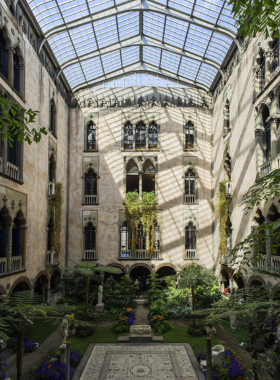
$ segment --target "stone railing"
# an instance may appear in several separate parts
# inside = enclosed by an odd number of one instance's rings
[[[161,259],[161,255],[160,250],[154,250],[153,254],[149,254],[146,250],[140,249],[141,250],[136,250],[135,254],[132,253],[131,250],[121,250],[120,254],[119,259],[134,259],[141,260],[157,259]]]
[[[92,260],[97,259],[97,255],[95,250],[85,250],[84,253],[84,259],[88,260]]]
[[[195,259],[196,257],[196,249],[185,249],[185,259]]]
[[[280,268],[280,256],[271,256],[271,266],[274,268]]]
[[[48,197],[54,197],[55,195],[55,180],[54,180],[50,182],[49,181],[48,188]]]
[[[3,159],[4,158],[0,157],[0,172],[3,172]]]
[[[46,253],[46,266],[55,266],[59,264],[58,258],[58,254],[53,250],[47,250]]]
[[[266,256],[262,256],[261,260],[256,263],[256,267],[261,268],[266,267],[267,265],[267,258]]]
[[[12,271],[17,271],[22,269],[22,256],[12,256],[11,265]]]
[[[267,162],[260,166],[260,173],[261,177],[268,175],[271,171],[271,161],[267,161]]]
[[[233,193],[232,190],[232,183],[230,182],[226,182],[225,185],[225,190],[226,198],[232,198]]]
[[[84,204],[87,204],[92,205],[97,204],[97,195],[85,195],[84,198]]]
[[[17,180],[19,180],[19,168],[15,165],[9,162],[7,162],[7,172],[8,176],[9,176]]]
[[[0,259],[0,274],[3,274],[7,272],[7,258],[5,257],[1,258]]]
[[[196,197],[195,195],[191,195],[185,194],[185,203],[189,204],[193,204],[196,203]]]

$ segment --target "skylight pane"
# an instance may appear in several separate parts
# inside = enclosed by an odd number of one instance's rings
[[[222,63],[229,49],[232,42],[231,40],[224,36],[220,34],[216,33],[214,33],[211,39],[211,41],[206,52],[206,57],[211,59],[214,60],[220,64]]]
[[[105,82],[104,87],[105,87],[109,88],[107,87],[111,88],[114,87],[114,82],[112,79],[111,81]]]
[[[80,1],[74,0],[57,0],[58,5],[63,17],[64,21],[67,22],[71,21],[79,17],[85,16],[89,14],[85,0],[78,0]]]
[[[120,51],[116,51],[114,52],[102,55],[101,57],[105,74],[109,73],[110,72],[121,68],[121,62],[120,55]]]
[[[167,87],[167,80],[166,78],[158,77],[158,86],[161,87]]]
[[[65,69],[64,72],[65,76],[69,83],[72,88],[81,83],[85,82],[85,77],[82,71],[81,67],[79,63],[77,63]]]
[[[77,56],[73,48],[72,43],[67,32],[65,32],[57,35],[49,39],[49,43],[59,63],[61,64],[66,61]]]
[[[213,24],[215,24],[217,20],[222,7],[224,2],[224,0],[197,0],[194,10],[194,11],[193,15],[198,17]]]
[[[214,68],[204,63],[203,62],[197,76],[196,81],[201,83],[207,86],[208,87],[210,87],[217,73],[217,69]]]
[[[94,13],[101,10],[105,9],[114,5],[114,1],[110,0],[98,0],[100,1],[92,0],[88,0],[88,4],[90,11],[90,13]],[[76,0],[79,1],[81,0]]]
[[[180,48],[183,48],[189,23],[169,17],[167,17],[165,31],[164,37],[164,41]]]
[[[189,79],[191,80],[195,80],[198,70],[200,66],[200,62],[189,58],[183,57],[182,58],[181,63],[179,71],[179,75]]]
[[[90,52],[97,49],[96,41],[93,33],[93,29],[91,24],[86,24],[88,25],[81,26],[74,29],[69,30],[69,33],[76,51],[78,55],[82,55]]]
[[[177,87],[177,82],[173,81],[169,79],[168,82],[168,87]]]
[[[109,18],[103,19],[94,23],[94,27],[97,40],[98,46],[101,47],[107,46],[112,44],[118,42],[118,37],[117,30],[116,21],[115,17],[111,17]]]
[[[157,78],[158,80],[157,76],[151,74],[147,74],[147,86],[152,86],[156,87],[158,82],[158,81]]]
[[[204,56],[209,40],[212,34],[212,32],[203,28],[194,25],[190,25],[188,35],[185,46],[185,50],[191,52],[195,53],[201,56]]]
[[[178,69],[178,67],[180,60],[180,56],[166,51],[163,51],[162,54],[161,67],[164,69],[176,74]]]
[[[160,40],[162,40],[163,36],[164,22],[165,17],[161,15],[150,12],[143,12],[143,30],[144,34],[149,35]]]
[[[144,73],[138,73],[140,74],[136,74],[136,86],[146,86],[146,74]]]
[[[139,34],[139,13],[137,12],[132,12],[130,13],[125,13],[117,16],[118,23],[119,35],[121,40]]]
[[[226,3],[223,9],[218,22],[218,25],[220,25],[224,27],[229,28],[235,33],[237,32],[236,24],[231,12],[232,10],[232,5]]]
[[[168,5],[171,7],[175,8],[184,12],[184,13],[191,14],[193,8],[194,0],[176,0],[172,1],[169,1]]]
[[[143,61],[154,65],[155,66],[159,66],[160,60],[161,51],[160,49],[144,46],[143,49]]]
[[[123,67],[130,65],[139,61],[139,48],[136,46],[132,46],[134,47],[130,47],[122,49],[121,50],[122,59]]]
[[[121,78],[116,78],[115,81],[115,87],[124,87],[124,77],[119,77]]]
[[[103,72],[100,60],[100,57],[97,57],[84,61],[81,62],[81,66],[83,70],[87,81],[97,78],[103,75]]]
[[[61,24],[63,21],[58,8],[55,1],[51,1],[33,0],[35,1],[30,1],[28,2],[36,18],[40,24],[40,25],[44,31],[53,26]]]
[[[125,76],[124,80],[126,88],[128,86],[135,86],[135,74],[133,74]]]

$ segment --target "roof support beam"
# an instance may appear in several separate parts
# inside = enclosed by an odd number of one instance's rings
[[[132,0],[121,4],[116,7],[111,7],[98,12],[93,13],[87,16],[80,17],[73,21],[65,22],[49,29],[45,34],[47,38],[51,37],[66,30],[71,29],[93,22],[105,19],[105,18],[114,16],[118,14],[137,11],[140,12],[152,12],[160,14],[193,24],[209,30],[217,32],[224,35],[236,43],[237,46],[240,50],[240,45],[235,36],[234,32],[222,26],[214,25],[208,21],[189,15],[175,9],[167,8],[162,4],[156,3],[151,0]]]
[[[139,11],[139,35],[142,36],[143,34],[143,11]]]
[[[147,64],[143,64],[137,63],[138,64],[133,64],[121,69],[116,70],[113,72],[105,76],[102,76],[86,83],[80,84],[73,88],[73,94],[83,89],[94,86],[100,84],[105,80],[110,80],[118,78],[124,75],[139,73],[147,73],[159,76],[173,81],[178,82],[188,87],[189,86],[204,89],[208,94],[209,88],[204,85],[197,82],[192,81],[180,76],[177,76],[166,70],[160,69],[156,66],[151,65]]]

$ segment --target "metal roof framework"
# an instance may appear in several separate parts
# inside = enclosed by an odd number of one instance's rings
[[[194,86],[209,90],[218,72],[223,76],[222,64],[232,44],[236,45],[240,49],[239,42],[236,37],[235,22],[231,15],[231,9],[225,0],[134,0],[130,1],[112,0],[27,0],[45,35],[41,43],[48,41],[73,91],[78,91],[83,88],[133,72],[150,73],[190,86]]]

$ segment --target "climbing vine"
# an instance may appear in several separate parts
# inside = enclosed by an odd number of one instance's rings
[[[54,222],[54,243],[53,247],[57,254],[61,254],[61,238],[62,220],[61,222],[62,216],[63,192],[63,188],[62,183],[58,182],[56,182],[55,187],[55,194],[54,205],[55,209]]]
[[[224,180],[219,183],[218,188],[217,197],[218,195],[218,208],[217,206],[219,221],[220,219],[219,234],[219,256],[222,257],[226,255],[227,245],[226,227],[227,213],[227,208],[226,189],[225,180]]]
[[[156,204],[156,200],[155,193],[153,192],[143,192],[142,195],[141,206],[142,216],[143,232],[146,233],[146,245],[147,253],[149,254],[153,254],[154,247],[155,233],[155,228],[157,217]]]
[[[130,243],[132,255],[135,255],[136,249],[136,245],[138,238],[138,225],[142,222],[144,235],[146,233],[146,248],[148,254],[152,254],[154,249],[155,229],[156,221],[157,219],[156,202],[155,192],[143,192],[141,201],[137,192],[128,192],[126,196],[125,207],[125,215],[128,225],[131,229],[131,239]]]
[[[136,248],[136,244],[138,237],[138,226],[140,222],[140,207],[139,196],[137,192],[128,192],[126,196],[125,207],[125,215],[127,222],[130,227],[132,231],[131,238],[131,242],[128,243],[130,243],[132,255],[135,255]]]

